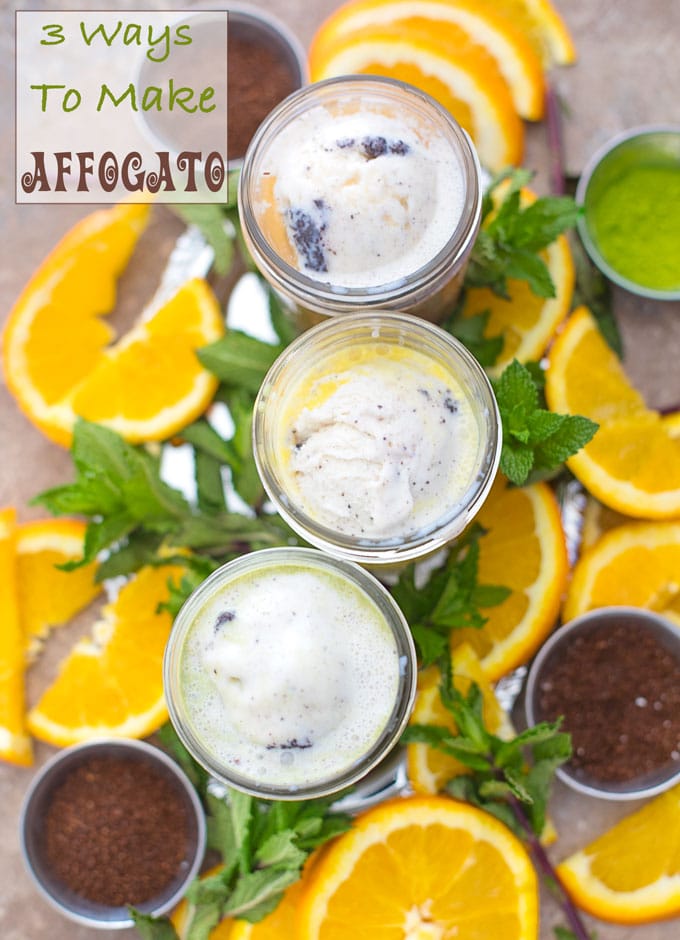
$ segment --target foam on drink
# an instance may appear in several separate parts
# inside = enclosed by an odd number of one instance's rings
[[[183,713],[183,723],[214,763],[255,786],[308,787],[341,774],[365,756],[380,738],[394,713],[403,667],[392,630],[377,604],[353,582],[317,565],[304,566],[281,562],[218,583],[194,616],[183,642],[179,671],[179,704]]]

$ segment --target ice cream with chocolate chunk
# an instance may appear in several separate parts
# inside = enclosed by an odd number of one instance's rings
[[[429,263],[448,243],[463,211],[465,192],[462,170],[449,140],[435,134],[410,111],[388,111],[385,103],[377,104],[368,97],[358,106],[341,111],[331,105],[317,105],[288,122],[263,158],[256,210],[260,226],[284,259],[304,275],[340,288],[369,288],[400,281]]]
[[[418,351],[375,341],[345,352],[338,352],[284,394],[279,445],[284,485],[290,499],[316,523],[348,536],[368,540],[403,539],[432,528],[462,504],[475,480],[479,450],[480,428],[469,397],[455,377],[442,366]]]

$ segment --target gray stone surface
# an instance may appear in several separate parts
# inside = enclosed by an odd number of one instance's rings
[[[558,70],[552,79],[568,108],[564,130],[567,169],[577,175],[592,152],[613,133],[638,124],[680,122],[680,59],[677,54],[678,0],[557,0],[557,5],[573,33],[580,59],[573,68]],[[5,0],[0,6],[0,66],[4,107],[0,111],[3,261],[0,273],[0,323],[33,270],[66,228],[86,211],[81,207],[15,207],[12,194],[13,86],[13,9],[134,8],[187,8],[192,3],[166,2],[90,4],[34,0],[12,4]],[[54,750],[46,745],[37,745],[35,768],[26,771],[0,765],[0,843],[3,858],[0,886],[0,937],[4,940],[86,940],[97,934],[63,920],[36,894],[21,864],[17,833],[20,803],[33,772]],[[667,408],[680,402],[680,305],[643,302],[617,291],[616,310],[626,344],[626,368],[651,405]],[[70,479],[70,459],[61,449],[47,442],[20,414],[4,385],[0,384],[0,505],[15,503],[22,521],[42,514],[28,505],[28,499],[44,487]],[[550,853],[558,859],[602,831],[629,809],[576,795],[558,785],[550,809],[561,837]],[[127,321],[155,281],[164,253],[176,230],[167,214],[161,212],[133,268],[126,275],[122,292],[124,304],[115,322]],[[323,17],[338,5],[335,0],[261,0],[261,5],[277,13],[307,43]],[[86,631],[88,616],[51,639],[48,654],[30,676],[29,699],[34,700],[72,641]],[[589,921],[601,940],[677,940],[680,920],[630,928]],[[538,170],[537,188],[546,189],[545,126],[527,129],[526,164]],[[549,939],[559,916],[551,899],[543,898],[541,940]],[[133,932],[99,931],[101,939],[137,935]]]

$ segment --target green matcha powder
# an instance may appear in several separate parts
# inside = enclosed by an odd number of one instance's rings
[[[680,287],[680,166],[658,165],[651,164],[631,167],[615,176],[588,208],[588,222],[591,235],[604,259],[620,275],[641,286],[659,290],[672,290]]]

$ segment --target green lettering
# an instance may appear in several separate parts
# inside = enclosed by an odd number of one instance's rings
[[[133,83],[130,83],[127,89],[117,99],[106,83],[102,83],[99,100],[96,108],[97,112],[101,111],[107,97],[111,99],[112,104],[116,108],[125,101],[126,97],[130,97],[130,106],[133,111],[138,111],[135,88]]]

